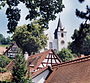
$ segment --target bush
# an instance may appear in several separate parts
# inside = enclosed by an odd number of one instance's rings
[[[0,73],[3,73],[7,71],[6,68],[1,68],[0,66]]]
[[[0,83],[12,83],[10,82],[4,81],[0,81]]]
[[[72,54],[71,50],[63,48],[62,50],[58,52],[58,54],[60,58],[63,62],[73,60],[74,59],[74,55]]]
[[[7,56],[1,55],[0,58],[0,67],[4,68],[5,66],[6,68],[6,64],[7,66],[10,62],[11,61]]]
[[[20,82],[21,83],[33,83],[31,79],[27,79],[23,78]]]

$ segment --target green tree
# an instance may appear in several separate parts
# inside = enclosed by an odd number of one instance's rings
[[[29,53],[27,54],[31,55],[31,53],[33,53],[37,52],[41,49],[45,47],[47,43],[47,38],[45,34],[44,36],[44,28],[42,28],[42,26],[36,21],[32,23],[30,24],[32,25],[27,25],[19,26],[16,30],[13,36],[13,38],[16,42],[16,44],[23,50],[23,54],[25,51]]]
[[[81,49],[83,50],[83,54],[88,55],[90,54],[90,34],[89,36],[85,36],[87,37],[85,38]]]
[[[25,3],[26,8],[29,10],[29,14],[26,15],[26,20],[30,19],[28,20],[32,21],[34,19],[40,19],[41,21],[42,24],[43,22],[44,27],[48,28],[48,24],[50,20],[53,20],[57,17],[54,15],[62,11],[62,8],[64,8],[64,5],[62,4],[62,0],[1,0],[2,4],[1,2],[1,6],[5,6],[6,3],[8,6],[7,11],[6,9],[6,14],[8,19],[8,23],[7,27],[8,25],[8,30],[10,31],[7,31],[13,33],[15,30],[19,20],[20,20],[20,15],[21,17],[20,12],[22,10],[17,7],[20,3],[21,1],[24,5]]]
[[[85,1],[86,0],[77,0],[81,3]]]
[[[5,45],[10,44],[11,40],[12,39],[8,36],[6,39],[1,33],[0,36],[0,44]]]
[[[7,44],[6,39],[7,38],[3,38],[1,41],[2,46],[3,45],[6,45]]]
[[[78,54],[76,55],[80,56],[80,54],[89,55],[90,53],[90,24],[84,24],[84,28],[82,25],[82,23],[79,29],[80,30],[75,30],[73,36],[72,37],[73,41],[72,42],[69,46],[69,49],[71,49],[73,53]],[[88,27],[88,28],[87,29],[87,27]],[[83,29],[82,30],[82,28],[83,28]]]
[[[12,74],[13,78],[13,80],[12,81],[16,83],[26,83],[21,81],[25,81],[26,71],[27,73],[27,67],[26,62],[24,56],[25,55],[19,54],[17,55],[16,56],[14,61],[15,65],[13,68]]]
[[[58,54],[60,58],[63,62],[73,60],[74,58],[74,56],[71,52],[71,50],[63,48],[62,50],[58,52]]]
[[[0,67],[0,73],[6,72],[8,70],[5,68]]]
[[[6,39],[6,44],[10,44],[12,40],[10,36],[9,35]]]
[[[9,64],[11,60],[6,56],[2,55],[0,55],[0,67],[5,68],[3,67],[7,67],[5,66]]]
[[[0,44],[3,39],[4,37],[1,33],[0,36]]]
[[[73,36],[72,37],[73,41],[72,42],[69,46],[69,48],[73,51],[71,52],[78,54],[76,55],[80,56],[80,54],[89,55],[90,53],[90,49],[89,51],[90,47],[90,24],[87,23],[90,21],[90,9],[87,5],[86,7],[86,11],[81,11],[77,9],[76,10],[76,16],[80,18],[85,20],[85,22],[80,24],[80,27],[78,31],[77,28],[74,32]],[[80,3],[81,1],[81,3],[85,1],[86,0],[79,0]]]
[[[80,18],[85,20],[85,21],[83,24],[82,22],[78,31],[77,28],[74,32],[73,36],[72,37],[73,41],[69,46],[69,48],[73,51],[71,52],[78,54],[76,55],[80,56],[80,54],[89,55],[90,53],[90,49],[89,51],[90,47],[90,24],[88,24],[88,21],[90,21],[90,9],[87,5],[86,7],[86,11],[81,11],[77,9],[76,10],[76,16]],[[81,1],[81,3],[85,1],[86,0],[79,0],[80,3]]]
[[[8,38],[2,38],[1,43],[3,45],[9,45],[11,41],[10,37],[6,37]]]
[[[0,9],[5,6],[6,2],[6,0],[0,0],[1,1],[0,4]]]

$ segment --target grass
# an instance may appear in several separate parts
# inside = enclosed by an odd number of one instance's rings
[[[11,45],[0,45],[0,47],[9,47]]]

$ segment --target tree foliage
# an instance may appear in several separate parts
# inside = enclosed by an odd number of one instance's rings
[[[13,0],[9,1],[7,0],[8,2],[7,3],[9,6],[9,8],[7,8],[6,13],[8,20],[9,21],[7,27],[8,25],[9,32],[8,30],[8,34],[10,31],[11,33],[14,32],[19,20],[20,20],[20,10],[18,8],[14,7],[13,8],[10,2],[12,1],[16,1],[18,0]],[[13,2],[12,4],[14,5]]]
[[[27,63],[25,60],[25,57],[24,56],[21,52],[17,55],[16,56],[14,61],[15,67],[14,65],[12,73],[13,79],[10,83],[32,83],[32,82],[31,78],[26,78],[26,74],[28,69],[27,66],[28,68]]]
[[[7,32],[12,32],[10,33],[14,32],[19,20],[20,20],[20,12],[21,10],[17,7],[20,2],[24,3],[26,7],[29,11],[29,14],[26,15],[26,20],[30,19],[28,20],[32,21],[34,19],[40,19],[41,21],[42,24],[43,22],[44,27],[48,28],[48,22],[51,20],[53,20],[57,17],[54,15],[62,11],[62,8],[64,8],[64,5],[62,4],[62,0],[7,0],[7,2],[6,2],[8,6],[7,11],[6,9],[6,13],[8,20],[8,26],[7,24],[9,31]]]
[[[62,50],[58,52],[58,54],[60,58],[63,62],[73,60],[74,58],[74,56],[71,52],[71,50],[63,48]]]
[[[77,9],[76,10],[76,16],[80,18],[85,19],[85,23],[86,25],[87,21],[90,21],[90,8],[87,4],[86,9],[86,11],[81,11]],[[83,2],[86,0],[77,0],[82,3]]]
[[[0,67],[2,68],[7,67],[5,66],[9,64],[11,60],[7,57],[3,55],[0,55]]]
[[[7,71],[7,69],[5,68],[0,67],[0,73],[3,73]]]
[[[11,40],[12,39],[8,36],[6,39],[1,33],[0,35],[0,43],[1,45],[5,45],[10,44]]]
[[[70,45],[69,47],[72,51],[73,52],[77,54],[78,55],[82,54],[89,55],[90,53],[90,49],[89,51],[90,47],[90,24],[87,23],[90,21],[90,10],[89,6],[86,6],[86,11],[81,11],[77,9],[76,10],[76,16],[80,18],[85,20],[85,22],[80,24],[80,27],[78,31],[77,28],[74,32],[73,36],[72,37],[73,41]],[[79,0],[79,2],[83,2],[86,0]]]
[[[22,82],[25,78],[27,70],[27,67],[26,62],[24,56],[25,55],[19,54],[17,55],[16,56],[14,61],[15,65],[13,68],[12,77],[13,75],[13,80],[12,81],[16,83],[25,83],[23,82]]]
[[[90,22],[90,9],[87,5],[86,7],[86,12],[80,11],[77,9],[76,10],[76,16],[86,20],[87,22],[89,20]]]
[[[77,0],[81,3],[85,1],[86,0]]]
[[[44,32],[44,27],[43,29],[41,25],[38,25],[40,24],[36,21],[28,25],[25,25],[17,27],[17,28],[13,36],[13,38],[16,42],[16,43],[23,51],[24,53],[25,51],[29,53],[28,54],[34,53],[39,51],[41,49],[45,47],[47,42],[47,39],[46,34],[45,36],[43,30]]]
[[[80,30],[75,30],[73,36],[72,35],[73,42],[69,45],[69,49],[71,49],[73,53],[76,53],[78,55],[82,54],[89,55],[90,53],[90,24],[84,24],[84,28],[82,25],[83,25],[82,23],[79,29]]]
[[[0,36],[0,43],[3,39],[4,37],[1,33]]]
[[[3,6],[4,7],[6,3],[6,0],[0,0],[1,1],[0,4],[0,8],[1,10]]]

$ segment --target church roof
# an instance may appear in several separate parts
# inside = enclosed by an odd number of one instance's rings
[[[59,18],[57,28],[60,29],[62,29],[62,24],[60,18],[59,16]]]
[[[54,67],[54,70],[46,81],[45,83],[90,83],[90,56],[86,56],[88,57],[85,57],[78,59],[63,63],[61,63],[61,64]]]

